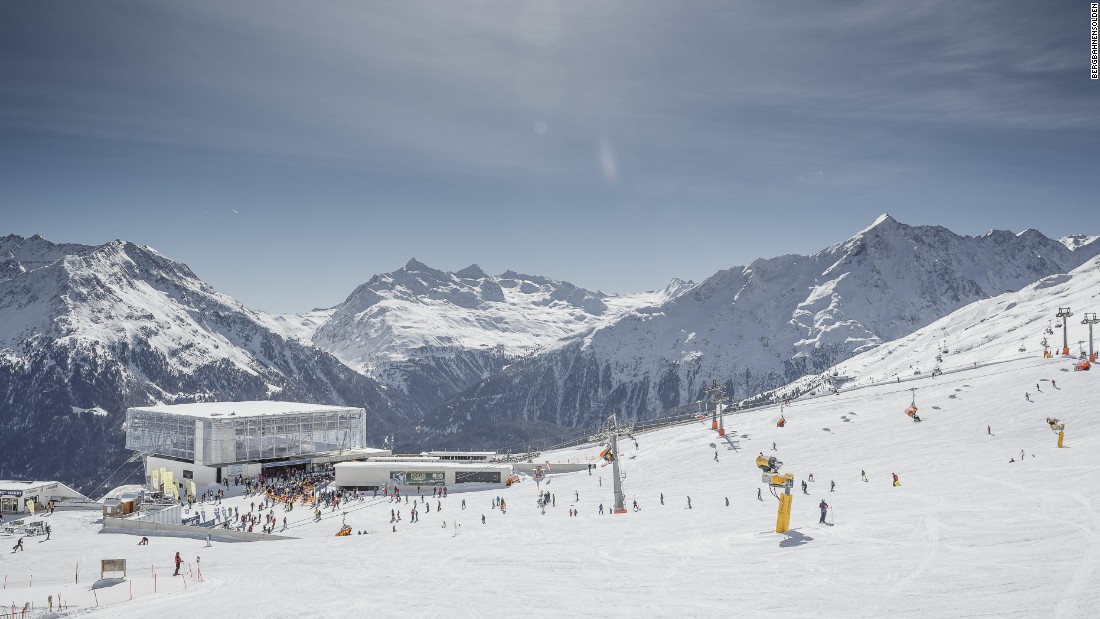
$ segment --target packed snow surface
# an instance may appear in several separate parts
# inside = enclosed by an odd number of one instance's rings
[[[148,546],[138,546],[136,536],[100,533],[97,512],[58,512],[45,519],[53,526],[53,539],[25,538],[26,552],[1,555],[0,576],[8,576],[3,602],[45,604],[48,594],[90,611],[87,617],[169,617],[549,616],[944,617],[948,616],[1081,617],[1100,615],[1100,533],[1097,449],[1100,427],[1094,406],[1100,391],[1098,372],[1072,372],[1072,360],[1034,355],[899,384],[884,383],[793,403],[784,409],[787,427],[776,428],[779,406],[725,417],[726,437],[719,439],[707,420],[643,433],[620,442],[627,508],[636,499],[641,510],[613,516],[598,514],[612,505],[611,467],[552,476],[542,487],[555,495],[544,516],[535,504],[536,486],[529,478],[508,489],[455,490],[415,524],[408,524],[408,507],[369,497],[343,508],[348,526],[370,534],[334,538],[343,514],[326,509],[321,523],[310,523],[308,507],[274,514],[289,517],[292,540],[234,544],[155,536]],[[790,532],[775,534],[777,502],[762,485],[754,460],[759,452],[777,456],[797,479]],[[127,558],[130,580],[91,591],[102,558]],[[595,460],[599,444],[539,456],[551,462]],[[1052,415],[1066,423],[1066,447],[1060,450],[1045,420]],[[186,558],[185,577],[171,577],[171,560],[177,550]],[[903,412],[913,399],[912,387],[923,423],[913,423]],[[405,517],[392,533],[389,510],[400,509]],[[247,512],[251,498],[237,497],[225,502]],[[507,514],[490,508],[496,495],[507,500]],[[825,524],[818,524],[821,499],[831,505]],[[200,555],[204,582],[195,580]],[[812,472],[808,495],[799,489]]]

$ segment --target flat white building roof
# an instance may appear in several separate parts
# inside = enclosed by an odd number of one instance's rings
[[[62,483],[55,481],[31,481],[9,480],[0,480],[0,496],[10,496],[19,497],[40,494],[57,497],[71,498],[90,501],[90,499]]]
[[[209,418],[228,417],[233,418],[318,412],[362,411],[362,408],[279,401],[244,401],[242,402],[212,402],[132,407],[128,410],[187,416],[197,418]]]

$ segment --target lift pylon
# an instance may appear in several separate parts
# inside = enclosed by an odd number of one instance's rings
[[[712,430],[719,430],[719,423],[718,416],[722,401],[725,399],[725,384],[719,385],[716,381],[712,380],[712,385],[703,389],[715,402],[715,408],[712,414]]]
[[[609,445],[600,455],[612,464],[614,503],[611,513],[620,514],[628,513],[625,507],[625,498],[622,486],[622,479],[619,466],[619,454],[617,448],[617,441],[619,434],[629,432],[630,428],[619,423],[615,415],[611,415],[607,420],[604,432],[608,439]]]
[[[1089,351],[1088,360],[1091,362],[1096,362],[1097,358],[1097,354],[1094,347],[1093,330],[1093,325],[1100,324],[1100,319],[1097,318],[1097,314],[1095,312],[1090,314],[1085,312],[1085,317],[1081,322],[1089,327]]]
[[[1056,317],[1060,319],[1061,325],[1063,329],[1063,344],[1062,355],[1070,355],[1070,350],[1068,344],[1068,318],[1073,315],[1069,307],[1061,308],[1060,307]]]

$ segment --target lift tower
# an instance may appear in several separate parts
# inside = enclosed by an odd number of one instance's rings
[[[620,433],[625,433],[631,430],[619,423],[615,415],[611,415],[606,422],[604,432],[609,440],[609,447],[601,455],[610,460],[613,467],[613,482],[614,504],[612,512],[616,514],[626,514],[624,494],[622,488],[622,482],[619,464],[619,456],[617,448],[617,439]]]
[[[725,398],[725,384],[720,385],[712,379],[712,385],[704,388],[705,393],[709,396],[716,402],[716,406],[712,415],[712,430],[719,430],[718,417],[718,411],[721,404],[721,400]]]
[[[1085,317],[1082,321],[1082,324],[1087,324],[1089,329],[1089,362],[1096,362],[1097,355],[1094,348],[1093,331],[1093,325],[1100,323],[1100,319],[1097,318],[1097,314],[1093,312],[1090,319],[1090,313],[1085,313]]]
[[[1069,307],[1064,308],[1060,308],[1056,316],[1061,320],[1063,328],[1063,346],[1062,355],[1070,355],[1070,349],[1068,345],[1068,318],[1073,315]]]

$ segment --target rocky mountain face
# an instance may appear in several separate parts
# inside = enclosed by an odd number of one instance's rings
[[[412,259],[400,270],[375,276],[352,292],[312,334],[311,342],[353,368],[402,393],[427,411],[512,363],[536,355],[639,308],[658,305],[690,288],[693,283],[674,280],[664,290],[623,296],[585,290],[567,282],[509,271],[495,276],[487,274],[476,264],[452,273],[434,269]]]
[[[941,227],[907,226],[886,215],[848,240],[810,256],[786,255],[719,272],[690,290],[658,306],[635,309],[579,337],[507,367],[432,411],[425,423],[427,437],[445,444],[497,446],[524,434],[513,429],[525,421],[560,431],[596,425],[613,411],[630,419],[645,419],[700,398],[704,386],[714,380],[727,384],[735,400],[782,386],[804,375],[817,373],[886,341],[902,337],[972,302],[1021,288],[1048,275],[1068,272],[1100,252],[1094,238],[1053,240],[1031,229],[1018,234],[997,230],[978,237],[957,235]],[[495,436],[502,427],[513,428],[505,438]]]
[[[161,402],[172,403],[211,400],[279,399],[362,406],[371,411],[368,434],[379,438],[399,427],[408,428],[419,420],[419,411],[399,393],[391,393],[371,379],[352,370],[327,353],[284,336],[267,327],[264,318],[199,280],[187,267],[150,249],[118,240],[101,246],[57,245],[40,238],[6,237],[0,240],[0,454],[0,478],[57,478],[95,495],[107,476],[128,458],[122,427],[126,407]]]

